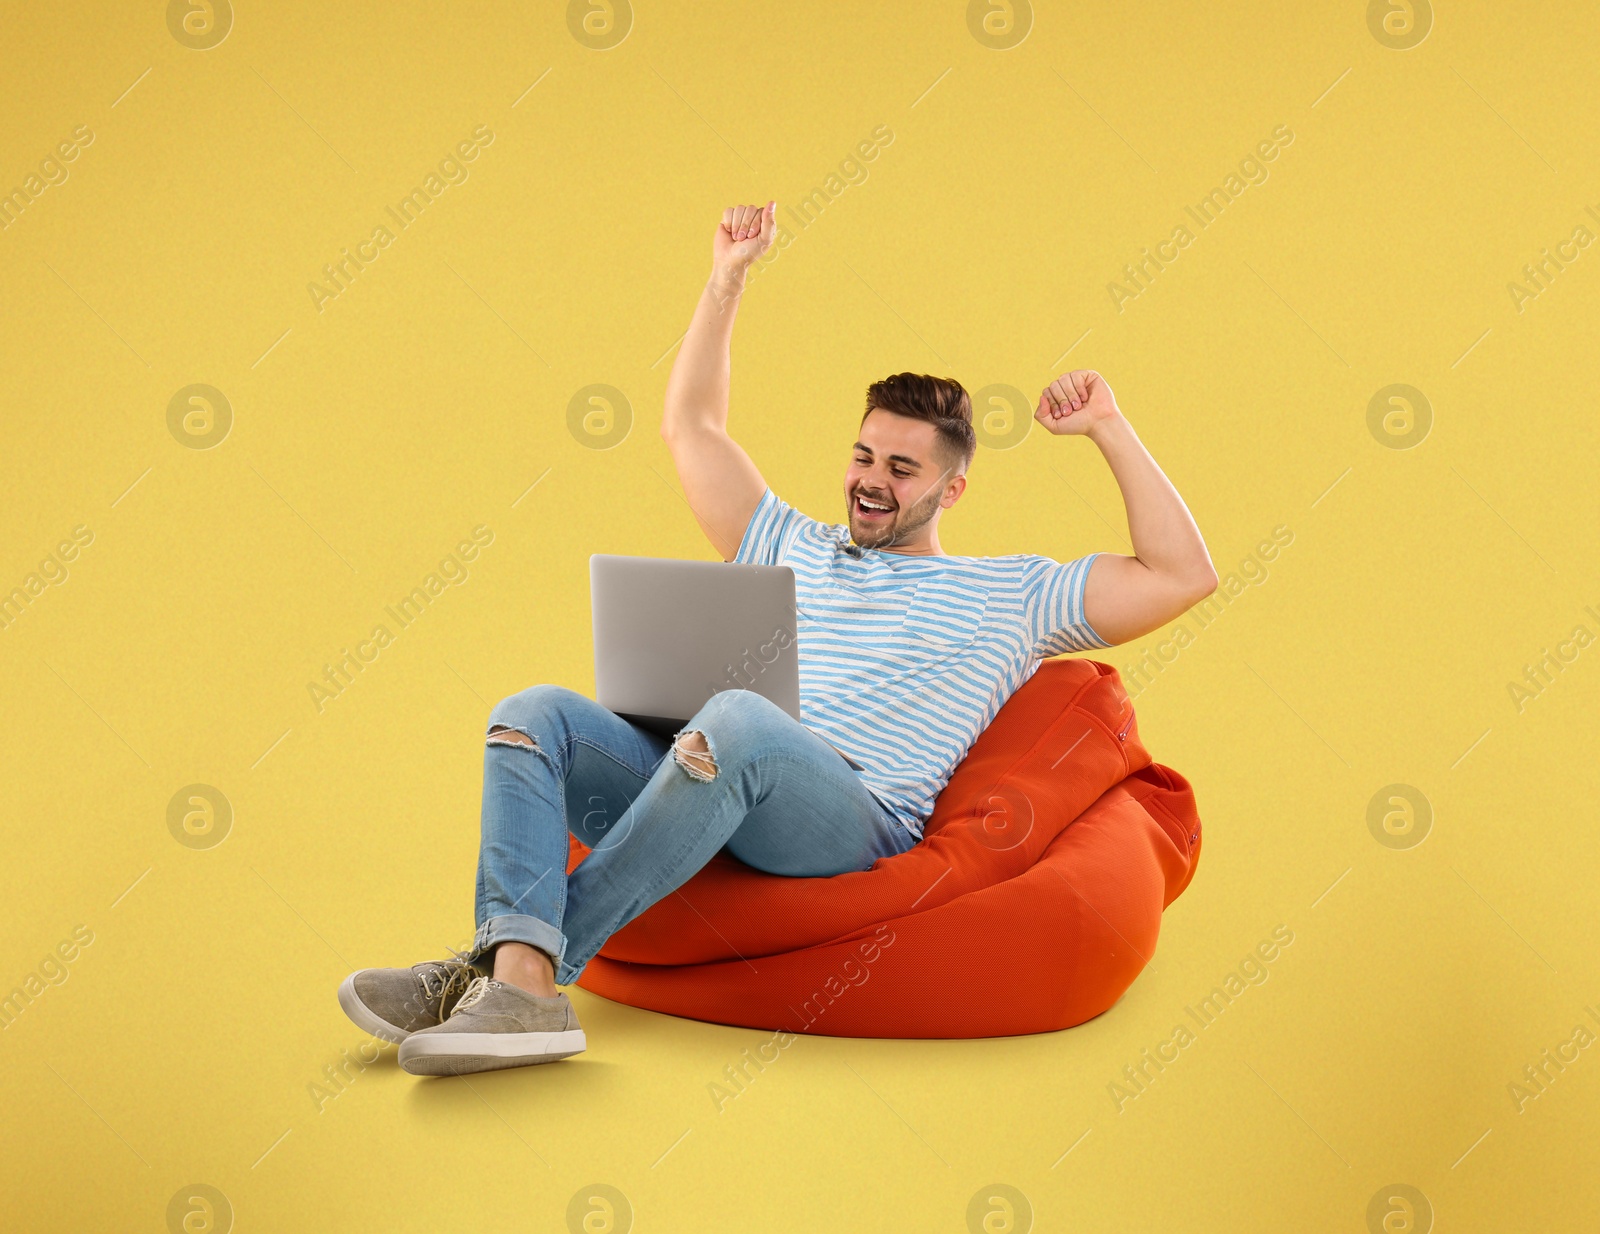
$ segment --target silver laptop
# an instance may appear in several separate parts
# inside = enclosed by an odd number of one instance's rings
[[[790,567],[596,554],[590,560],[597,702],[621,716],[666,738],[678,732],[713,694],[730,689],[749,689],[769,699],[800,720],[795,577]]]

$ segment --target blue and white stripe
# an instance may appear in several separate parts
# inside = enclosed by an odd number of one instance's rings
[[[784,502],[768,487],[745,531],[735,562],[789,566],[796,575],[801,721],[859,765],[865,785],[896,819],[918,836],[950,774],[1005,701],[1049,656],[1110,646],[1090,627],[1083,610],[1084,587],[1095,553],[1064,564],[1038,554],[991,557],[910,556],[854,546],[847,526],[816,521]]]

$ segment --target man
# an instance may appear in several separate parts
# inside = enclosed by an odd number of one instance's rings
[[[662,431],[696,520],[724,560],[789,565],[796,574],[802,722],[748,689],[718,692],[669,743],[569,689],[539,684],[495,705],[487,727],[475,943],[449,960],[352,974],[340,988],[340,1003],[361,1028],[400,1044],[400,1064],[412,1074],[456,1074],[549,1061],[582,1051],[585,1038],[562,985],[571,984],[612,933],[689,879],[720,850],[769,873],[803,878],[864,870],[915,845],[940,788],[1005,700],[1049,656],[1121,643],[1165,625],[1215,589],[1218,576],[1185,505],[1121,414],[1103,377],[1089,369],[1066,373],[1042,391],[1035,417],[1051,434],[1087,436],[1103,453],[1124,496],[1134,556],[1094,553],[1064,565],[1044,556],[950,557],[939,546],[939,518],[963,494],[975,444],[968,394],[954,381],[902,372],[872,385],[844,480],[848,526],[821,524],[779,500],[727,429],[730,338],[747,271],[774,240],[775,203],[726,209],[714,238],[714,266],[668,380]],[[569,830],[593,851],[567,876]]]

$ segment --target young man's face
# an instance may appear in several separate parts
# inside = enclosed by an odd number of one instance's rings
[[[849,530],[856,545],[869,548],[920,545],[929,540],[932,522],[943,507],[953,503],[965,485],[941,450],[932,424],[874,408],[862,424],[845,478]]]

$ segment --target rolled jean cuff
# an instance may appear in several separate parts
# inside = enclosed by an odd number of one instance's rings
[[[566,947],[567,939],[561,931],[544,920],[529,915],[509,914],[489,918],[479,927],[475,936],[471,956],[473,961],[478,962],[495,946],[504,942],[519,942],[541,950],[551,957],[553,964],[559,966]]]
[[[587,965],[587,961],[574,967],[563,960],[556,962],[554,980],[556,984],[564,986],[575,984]]]

